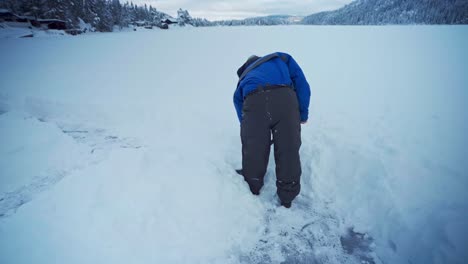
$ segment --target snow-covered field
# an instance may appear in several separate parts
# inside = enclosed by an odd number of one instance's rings
[[[0,39],[0,263],[464,263],[468,257],[468,114],[466,106],[468,99],[468,26],[315,27],[311,26],[192,28],[36,38]],[[312,89],[310,120],[302,129],[302,191],[289,210],[279,206],[275,194],[274,161],[270,160],[266,184],[259,198],[251,195],[245,182],[233,171],[241,165],[239,127],[231,99],[237,82],[235,71],[250,54],[262,55],[283,50],[294,56],[305,72]]]

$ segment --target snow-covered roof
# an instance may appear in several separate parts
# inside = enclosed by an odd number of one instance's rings
[[[66,21],[58,19],[38,19],[38,22],[44,22],[42,23],[51,22],[61,22],[66,23]]]
[[[168,20],[175,23],[176,22],[178,22],[177,19],[173,18],[163,18],[162,21],[164,21]]]
[[[12,13],[10,10],[6,9],[0,9],[0,13]]]
[[[33,16],[16,16],[21,19],[35,20],[35,17]]]

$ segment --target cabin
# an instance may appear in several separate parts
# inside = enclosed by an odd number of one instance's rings
[[[46,26],[48,30],[49,29],[61,30],[65,30],[69,29],[67,27],[66,21],[61,20],[57,19],[38,19],[38,22],[42,25]]]
[[[135,21],[134,24],[135,26],[142,27],[146,26],[148,23],[145,21]]]
[[[169,24],[174,24],[178,23],[176,19],[168,18],[161,20],[161,23],[164,24],[171,25]]]
[[[68,29],[64,31],[67,32],[65,33],[72,35],[78,35],[83,33],[86,32],[80,29]]]
[[[23,27],[26,26],[32,28],[31,26],[42,29],[64,30],[67,34],[75,35],[83,33],[82,29],[73,29],[68,28],[66,21],[58,19],[37,19],[32,16],[21,16],[17,15],[10,11],[6,9],[0,9],[0,22],[14,22],[10,24],[15,24],[15,26]],[[29,35],[25,37],[33,37]],[[17,24],[16,23],[21,23]]]
[[[31,16],[21,16],[17,15],[10,11],[6,9],[0,9],[0,22],[10,22],[25,23],[29,23],[33,26],[37,27],[41,27],[43,26],[49,29],[65,30],[67,29],[67,25],[66,21],[61,20],[57,19],[36,19],[35,17]]]
[[[17,22],[26,23],[33,21],[36,21],[35,17],[31,16],[16,16],[18,17]]]
[[[20,19],[17,15],[6,9],[0,9],[0,22],[17,22],[19,18]]]
[[[162,29],[169,29],[169,28],[168,24],[162,23],[163,24],[159,25],[159,28]]]
[[[27,23],[31,23],[32,25],[36,25],[33,23],[38,21],[32,16],[20,16],[6,9],[0,9],[0,22],[10,22]]]
[[[158,26],[159,28],[164,29],[169,29],[169,25],[173,24],[177,24],[178,23],[176,19],[170,18],[164,18],[166,19],[162,19],[160,24]]]

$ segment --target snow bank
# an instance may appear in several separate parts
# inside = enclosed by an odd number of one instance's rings
[[[230,263],[461,263],[466,259],[467,229],[464,223],[468,216],[466,148],[468,116],[465,111],[468,77],[465,73],[467,59],[467,27],[292,27],[182,28],[175,31],[145,31],[82,35],[74,38],[37,39],[5,39],[0,44],[4,63],[0,64],[0,117],[2,144],[1,161],[13,172],[21,171],[14,148],[26,147],[18,153],[39,170],[58,167],[68,172],[60,181],[41,189],[25,203],[18,203],[0,219],[0,263],[97,262]],[[271,158],[262,195],[253,197],[247,186],[234,171],[240,164],[239,128],[232,102],[236,81],[235,70],[252,54],[263,55],[275,51],[290,52],[303,68],[312,88],[310,120],[302,129],[302,191],[290,210],[279,207],[275,194],[274,164]],[[33,174],[12,178],[2,172],[0,181],[19,186],[27,183]]]
[[[62,30],[54,30],[50,29],[46,30],[37,28],[32,26],[28,23],[12,22],[4,22],[0,24],[0,39],[22,38],[39,37],[48,37],[69,36]]]
[[[10,25],[6,23],[2,23],[0,26],[0,37],[1,39],[10,38],[19,38],[25,36],[27,36],[33,34],[33,31],[29,28],[24,26]],[[23,24],[25,23],[20,23]]]
[[[86,150],[76,145],[73,140],[57,127],[52,124],[42,122],[33,117],[12,111],[0,115],[0,129],[2,132],[0,139],[0,144],[2,147],[0,154],[4,158],[0,160],[0,173],[2,176],[0,179],[0,193],[7,193],[12,192],[20,187],[29,184],[36,177],[49,177],[55,174],[61,174],[74,166],[76,159]]]

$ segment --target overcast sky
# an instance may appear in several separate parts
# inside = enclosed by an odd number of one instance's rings
[[[177,10],[180,8],[188,10],[192,17],[197,17],[206,18],[210,20],[233,19],[242,19],[248,17],[283,14],[305,16],[317,12],[336,9],[349,3],[353,0],[132,0],[134,4],[141,5],[151,5],[159,10],[175,17],[177,16]]]

